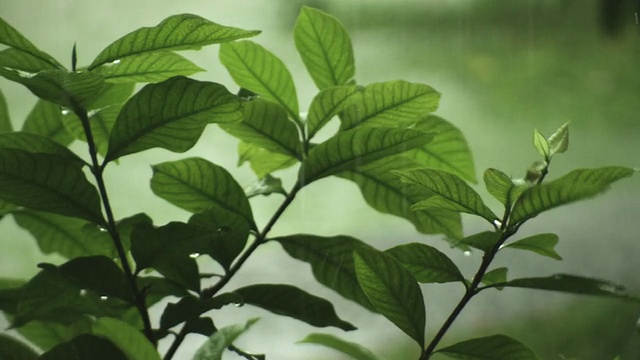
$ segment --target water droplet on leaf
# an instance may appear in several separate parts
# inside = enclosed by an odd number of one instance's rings
[[[472,252],[468,250],[466,251],[464,251],[463,254],[464,256],[469,257],[472,255]]]
[[[100,296],[100,300],[104,301],[108,300],[108,297],[104,295],[102,296]]]
[[[193,259],[194,259],[200,256],[200,253],[199,253],[195,252],[197,253],[193,253],[188,256]]]

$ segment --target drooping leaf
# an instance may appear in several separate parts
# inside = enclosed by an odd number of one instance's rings
[[[591,169],[581,169],[575,170],[555,180],[536,186],[530,187],[523,191],[518,200],[513,207],[512,213],[508,223],[512,224],[521,223],[536,216],[541,213],[550,209],[573,202],[591,197],[596,195],[607,189],[611,184],[619,180],[633,175],[634,170],[630,168],[615,166],[606,167]]]
[[[482,278],[481,282],[486,285],[492,285],[507,282],[507,277],[508,269],[505,267],[500,267],[487,272]],[[496,286],[497,289],[501,290],[504,286]]]
[[[245,193],[248,199],[249,198],[260,195],[267,196],[275,193],[284,195],[286,196],[287,194],[282,185],[281,179],[274,177],[267,173],[263,178],[256,181],[251,184],[245,188]]]
[[[421,146],[428,142],[433,138],[432,134],[410,129],[374,128],[360,128],[340,133],[310,150],[300,169],[299,176],[305,185],[321,178],[337,174],[343,171],[353,170],[370,162],[386,157],[404,152],[416,147]]]
[[[4,20],[5,19],[0,18],[0,43],[28,54],[36,58],[49,65],[51,69],[62,69],[65,68],[52,57],[39,49],[19,32]]]
[[[0,133],[0,148],[20,149],[30,153],[44,153],[56,155],[64,158],[76,163],[80,166],[84,164],[84,161],[66,147],[46,137],[26,132],[19,132],[4,133]]]
[[[359,304],[369,310],[375,311],[373,306],[360,287],[356,276],[352,253],[358,248],[369,246],[359,240],[347,236],[325,237],[299,234],[285,237],[281,237],[273,239],[281,244],[286,252],[292,257],[308,263],[311,267],[314,276],[318,282],[332,289],[342,296]]]
[[[487,191],[504,205],[509,208],[518,198],[522,193],[525,190],[530,186],[523,181],[523,184],[518,184],[508,176],[499,170],[490,168],[484,172],[483,178]]]
[[[74,139],[64,126],[62,121],[64,112],[68,113],[68,110],[63,111],[60,106],[47,101],[39,99],[36,103],[34,107],[28,115],[23,125],[22,130],[29,133],[37,134],[57,142],[65,146],[69,145]]]
[[[118,347],[126,355],[128,359],[145,360],[159,360],[161,359],[156,349],[149,341],[139,330],[120,320],[105,317],[96,320],[92,327],[93,334],[107,339]]]
[[[199,299],[192,296],[187,296],[182,298],[176,303],[168,303],[160,319],[160,328],[167,330],[183,322],[196,319],[201,315],[213,309],[218,309],[230,304],[243,304],[243,297],[235,293],[224,293],[212,298],[206,299]]]
[[[38,154],[28,153],[21,150],[0,148],[0,198],[13,204],[27,207],[32,209],[50,212],[85,219],[100,224],[104,223],[100,206],[100,201],[97,191],[94,186],[89,183],[81,169],[77,164],[59,156],[47,154]]]
[[[307,120],[308,138],[310,139],[335,116],[341,112],[346,108],[361,100],[362,93],[357,86],[333,86],[322,90],[315,96],[310,105]]]
[[[0,133],[7,133],[13,131],[13,126],[11,122],[6,101],[5,97],[0,90]]]
[[[341,116],[341,130],[351,129],[360,126],[405,127],[414,123],[437,109],[439,102],[440,94],[428,85],[399,81],[392,81],[367,85],[363,90],[361,101],[345,109]]]
[[[41,356],[39,360],[57,360],[80,359],[105,360],[127,360],[129,359],[124,352],[110,341],[94,335],[88,334],[82,334],[70,341],[60,344]]]
[[[182,56],[172,52],[147,52],[125,57],[116,62],[108,63],[94,69],[93,72],[97,73],[103,76],[108,82],[115,83],[155,82],[159,82],[178,75],[187,76],[204,70]]]
[[[258,321],[258,318],[248,320],[245,324],[232,325],[220,329],[216,332],[204,343],[200,347],[196,352],[192,360],[221,360],[224,350],[235,341],[235,339],[248,330],[254,323]]]
[[[115,297],[130,302],[134,300],[127,280],[122,270],[118,267],[114,261],[107,257],[99,255],[73,258],[58,268],[60,273],[74,281],[79,288],[93,291],[102,296]]]
[[[15,338],[4,334],[0,334],[0,355],[5,359],[12,360],[10,359],[23,360],[37,360],[38,356],[36,352],[31,347]]]
[[[420,289],[413,275],[391,256],[371,248],[359,248],[354,253],[354,259],[356,275],[361,288],[373,305],[377,312],[383,315],[409,336],[417,342],[421,349],[424,347],[426,317],[423,297]]]
[[[357,360],[382,360],[382,359],[366,348],[356,343],[346,341],[333,335],[320,333],[313,333],[308,335],[303,339],[296,343],[309,344],[316,344],[331,348],[349,356]]]
[[[459,245],[469,246],[480,250],[485,252],[489,252],[495,246],[501,235],[500,231],[485,231],[470,235],[458,241],[456,244]]]
[[[32,321],[24,325],[17,329],[20,334],[43,351],[47,351],[57,345],[71,340],[81,334],[90,333],[92,321],[87,317],[83,317],[76,321],[68,324],[52,322],[36,321]]]
[[[239,155],[238,166],[242,165],[243,163],[248,162],[252,170],[258,178],[262,178],[275,171],[288,168],[298,163],[297,159],[290,156],[272,152],[252,144],[241,141],[238,145],[238,151]]]
[[[300,12],[294,27],[294,39],[296,47],[309,73],[317,86],[321,90],[333,86],[346,84],[355,75],[355,63],[351,41],[346,31],[338,19],[319,10],[304,6]]]
[[[538,153],[544,157],[544,159],[548,159],[550,156],[550,151],[549,144],[546,138],[536,129],[535,131],[534,129],[533,142],[534,147],[538,152]]]
[[[260,31],[249,31],[237,28],[220,25],[193,14],[179,14],[168,17],[154,27],[143,27],[132,32],[115,41],[104,49],[89,66],[89,71],[101,65],[123,59],[129,56],[152,52],[197,49],[207,45],[217,44],[257,35]]]
[[[244,191],[227,170],[221,167],[201,158],[190,158],[186,159],[153,165],[153,176],[151,182],[151,189],[157,195],[177,206],[194,213],[199,212],[215,207],[221,208],[237,214],[244,218],[252,228],[256,229],[250,205]]]
[[[207,124],[239,121],[242,116],[240,100],[227,91],[225,87],[219,84],[208,82],[202,82],[179,76],[159,83],[147,85],[132,97],[123,107],[118,116],[112,130],[109,143],[109,151],[105,160],[113,160],[121,156],[156,147],[160,147],[176,152],[184,152],[194,145]]]
[[[569,130],[568,128],[569,122],[567,122],[558,129],[547,139],[549,145],[550,157],[557,153],[564,153],[568,149],[569,141]]]
[[[299,119],[299,107],[294,83],[290,73],[285,64],[275,55],[261,46],[251,41],[238,41],[221,45],[219,54],[220,60],[237,84],[259,95],[265,99],[276,102],[286,109],[289,116],[293,119]]]
[[[528,237],[506,245],[505,248],[510,248],[528,250],[544,256],[558,260],[562,260],[562,258],[554,249],[559,241],[557,234],[547,233],[544,234],[539,234]]]
[[[262,308],[276,314],[293,318],[307,323],[316,327],[321,327],[334,326],[346,331],[357,329],[351,324],[339,318],[336,313],[332,304],[328,301],[324,299],[310,294],[294,286],[281,284],[256,284],[234,290],[234,292],[240,295],[245,303]]]
[[[456,265],[444,254],[435,248],[422,243],[411,243],[396,246],[385,251],[385,252],[393,257],[415,276],[417,281],[423,283],[443,283],[457,281],[465,282],[464,276],[460,272]]]
[[[91,112],[89,118],[89,122],[94,142],[100,155],[106,156],[108,149],[109,139],[111,130],[122,107],[117,105],[103,108],[94,112]],[[79,118],[74,115],[70,114],[62,118],[65,126],[76,138],[86,142],[85,131]]]
[[[532,350],[518,341],[509,337],[502,335],[493,335],[485,337],[468,340],[437,350],[437,353],[442,353],[457,359],[468,360],[537,360],[539,359]]]

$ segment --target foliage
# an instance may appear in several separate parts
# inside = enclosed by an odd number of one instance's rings
[[[615,283],[572,275],[508,279],[506,267],[491,269],[492,262],[502,249],[518,249],[561,260],[554,248],[559,236],[547,232],[511,242],[521,226],[545,211],[599,194],[615,182],[632,175],[635,170],[618,166],[575,170],[552,181],[545,181],[553,157],[568,150],[569,129],[566,123],[548,138],[535,130],[533,144],[543,158],[528,169],[524,179],[513,179],[496,169],[488,169],[483,177],[487,191],[505,207],[499,216],[466,181],[476,182],[471,154],[463,135],[454,125],[434,114],[441,95],[428,85],[399,81],[357,84],[351,40],[337,18],[305,6],[294,27],[295,44],[318,90],[305,116],[301,115],[293,78],[280,58],[248,38],[260,33],[221,25],[191,14],[171,16],[156,26],[135,30],[107,46],[86,68],[77,68],[74,48],[70,70],[34,45],[6,22],[0,19],[0,42],[9,48],[0,52],[0,75],[23,85],[40,98],[21,130],[14,132],[2,97],[0,103],[0,216],[11,216],[35,237],[42,251],[67,258],[63,264],[39,264],[40,272],[27,281],[0,280],[0,308],[26,340],[38,347],[43,359],[102,357],[112,359],[160,359],[156,343],[171,334],[174,342],[162,358],[170,360],[189,332],[209,337],[195,353],[193,359],[220,359],[227,349],[247,359],[264,359],[266,355],[252,354],[234,346],[236,338],[251,328],[257,318],[219,328],[214,323],[215,311],[231,304],[251,305],[316,326],[352,330],[356,327],[338,315],[330,302],[289,284],[255,284],[221,292],[261,245],[277,241],[290,256],[309,264],[317,281],[357,304],[386,317],[418,344],[416,359],[429,359],[435,352],[459,359],[538,359],[522,342],[501,334],[467,340],[444,347],[437,346],[468,302],[483,290],[516,287],[607,297],[624,301],[640,301]],[[342,235],[323,237],[307,233],[270,238],[270,230],[302,189],[331,175],[355,182],[368,205],[381,212],[404,218],[422,234],[444,234],[453,247],[480,249],[485,255],[476,273],[468,280],[450,258],[426,243],[403,243],[381,252],[362,240]],[[149,188],[153,194],[192,214],[188,221],[158,225],[144,213],[118,220],[111,207],[104,172],[120,158],[156,147],[183,154],[197,143],[205,127],[213,123],[240,140],[239,163],[249,162],[258,179],[246,192],[227,169],[199,156],[154,164]],[[432,339],[425,339],[426,311],[420,283],[459,282],[466,292]],[[236,96],[222,84],[191,79],[188,75],[203,70],[175,52],[213,44],[220,44],[220,60],[240,88]],[[315,333],[301,341],[330,347],[356,359],[380,359],[377,355],[361,346],[330,335]],[[256,223],[250,197],[282,194],[283,200],[266,225]],[[36,359],[37,352],[17,338],[1,336],[2,355]],[[463,237],[460,212],[477,216],[487,221],[489,230]],[[205,286],[197,257],[206,255],[223,269],[211,286]],[[286,191],[276,172],[297,165],[295,184]],[[340,121],[338,132],[319,142],[316,135],[331,121]],[[149,306],[169,297],[160,319],[149,317]],[[67,148],[74,140],[85,141],[88,153],[80,156]],[[135,83],[147,83],[133,94]]]

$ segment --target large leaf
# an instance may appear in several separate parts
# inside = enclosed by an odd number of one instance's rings
[[[44,211],[85,219],[100,224],[104,223],[100,206],[100,200],[96,189],[87,180],[82,170],[77,164],[59,156],[47,154],[34,154],[15,149],[0,149],[0,198],[13,204]]]
[[[538,360],[538,358],[532,350],[518,341],[503,335],[494,335],[485,337],[468,340],[440,349],[436,352],[445,354],[456,359],[469,360]]]
[[[307,323],[313,326],[319,327],[334,326],[346,331],[357,329],[353,325],[339,318],[330,302],[324,299],[310,294],[294,286],[281,284],[256,284],[234,290],[234,292],[240,295],[245,303],[259,307],[279,315],[288,316]]]
[[[347,107],[361,100],[362,93],[357,86],[335,86],[324,89],[317,94],[312,101],[307,118],[308,138],[311,138],[335,116],[341,112]]]
[[[31,347],[15,338],[4,334],[0,334],[0,355],[5,359],[12,360],[10,359],[23,360],[34,360],[38,359],[38,355]]]
[[[531,187],[523,191],[518,200],[513,207],[509,223],[514,224],[521,223],[536,216],[542,212],[559,206],[594,196],[605,190],[613,183],[619,180],[633,175],[634,170],[630,168],[615,166],[590,169],[581,169],[575,170],[553,181],[536,186]]]
[[[234,342],[236,338],[248,330],[259,318],[249,319],[245,324],[232,325],[222,328],[217,331],[204,343],[200,347],[196,352],[192,360],[222,360],[222,355],[226,348]]]
[[[231,76],[238,85],[255,93],[268,100],[274,101],[284,107],[291,118],[299,120],[299,110],[295,87],[291,75],[283,62],[272,53],[256,43],[249,41],[240,41],[221,45],[219,54],[221,63],[226,67]]]
[[[107,339],[117,346],[121,350],[126,354],[128,359],[145,360],[159,360],[161,359],[156,349],[140,331],[123,321],[111,318],[101,318],[96,320],[92,327],[92,333],[99,336]]]
[[[231,122],[240,120],[242,116],[240,100],[229,92],[221,84],[199,81],[180,76],[155,84],[149,84],[142,89],[127,102],[120,112],[112,129],[106,161],[154,147],[160,147],[176,152],[183,152],[191,148],[196,142],[207,124],[219,122]]]
[[[225,42],[257,35],[260,31],[249,31],[217,24],[196,15],[188,14],[181,14],[168,17],[159,24],[153,27],[143,27],[128,34],[117,40],[105,48],[89,66],[90,70],[107,63],[123,59],[126,57],[150,52],[198,49],[203,46]]]
[[[298,163],[298,160],[294,157],[269,151],[256,145],[240,141],[238,145],[238,151],[239,157],[238,162],[238,166],[248,162],[252,170],[258,178],[263,178],[267,175],[275,171],[288,168]]]
[[[13,131],[13,127],[10,118],[6,101],[4,94],[0,90],[0,133],[5,133]]]
[[[344,297],[357,303],[372,311],[376,310],[363,292],[358,283],[353,261],[353,251],[367,245],[359,240],[347,236],[325,237],[301,234],[273,239],[279,242],[287,253],[294,258],[309,263],[314,276],[318,282],[332,289]]]
[[[28,115],[23,125],[22,130],[29,133],[37,134],[57,142],[65,146],[69,145],[74,139],[72,135],[66,129],[63,124],[63,112],[59,106],[50,102],[39,99],[36,103],[34,107]]]
[[[347,83],[355,75],[355,63],[350,38],[340,22],[334,17],[318,10],[304,6],[297,19],[294,29],[294,39],[296,47],[307,69],[318,88],[322,90],[328,87]]]
[[[192,296],[186,296],[182,298],[176,303],[168,303],[160,319],[160,329],[167,330],[183,322],[193,320],[197,318],[201,315],[213,309],[218,309],[230,304],[239,305],[243,304],[243,299],[240,295],[233,293],[224,293],[213,298],[205,299],[199,299]]]
[[[0,43],[16,49],[32,56],[38,59],[42,62],[48,65],[51,70],[57,68],[61,69],[64,67],[52,57],[39,49],[32,43],[2,18],[0,18]],[[45,69],[43,68],[39,70]]]
[[[343,171],[352,170],[371,162],[379,159],[404,152],[416,147],[424,145],[432,139],[433,135],[418,130],[408,129],[374,128],[359,128],[339,133],[335,136],[311,149],[300,170],[299,177],[306,184],[327,176],[334,175]]]
[[[393,257],[415,276],[417,281],[423,283],[443,283],[457,281],[464,282],[465,280],[457,266],[444,254],[433,247],[419,243],[410,243],[396,246],[385,251],[385,252]]]
[[[330,334],[316,333],[312,333],[297,343],[324,345],[323,346],[334,349],[347,355],[357,360],[383,360],[377,356],[369,350],[358,344],[346,341]]]
[[[84,161],[66,147],[46,137],[26,132],[12,132],[10,133],[0,133],[0,148],[6,148],[19,149],[31,153],[46,153],[60,156],[65,158],[80,165],[84,165]]]
[[[45,70],[59,69],[48,62],[31,54],[15,48],[9,48],[4,50],[0,51],[0,67],[7,69],[15,70],[30,73],[36,73]]]
[[[150,53],[143,53],[126,57],[114,63],[106,64],[95,69],[94,72],[100,74],[108,81],[113,83],[144,82],[159,82],[178,75],[188,76],[204,70],[180,55],[172,52],[152,52]]]
[[[507,207],[511,207],[513,203],[526,187],[525,185],[518,186],[513,182],[511,178],[499,170],[490,168],[484,172],[483,178],[487,191],[495,198]]]
[[[82,334],[70,341],[60,344],[41,356],[39,360],[57,360],[80,359],[105,360],[129,360],[125,353],[110,341],[90,334]]]
[[[440,94],[428,85],[399,81],[369,84],[364,88],[361,102],[346,109],[341,116],[341,130],[351,129],[358,126],[375,126],[394,127],[399,126],[404,127],[414,123],[437,109],[439,102]]]
[[[181,160],[153,165],[153,176],[151,182],[151,189],[157,195],[177,206],[194,213],[203,211],[213,207],[218,207],[235,213],[243,217],[252,228],[256,228],[250,206],[242,188],[225,169],[201,158],[190,158]]]
[[[527,250],[534,252],[540,255],[549,257],[558,260],[562,260],[562,258],[554,249],[559,241],[557,234],[547,233],[544,234],[539,234],[528,237],[509,244],[503,247],[508,248]]]
[[[371,248],[361,248],[354,252],[354,260],[357,277],[360,286],[377,311],[388,319],[417,342],[421,349],[424,347],[426,316],[423,297],[420,289],[413,275],[391,256]]]

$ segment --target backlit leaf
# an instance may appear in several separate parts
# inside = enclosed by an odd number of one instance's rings
[[[43,59],[15,48],[7,48],[7,49],[0,51],[0,67],[21,71],[28,73],[36,73],[45,70],[59,69],[55,66]]]
[[[567,122],[558,129],[547,139],[548,141],[551,156],[557,153],[564,153],[568,149],[569,141],[569,130],[568,128],[569,122]]]
[[[53,69],[58,68],[62,70],[63,66],[57,62],[54,58],[39,49],[32,43],[2,18],[0,18],[0,44],[3,44],[21,51],[39,59],[43,62],[49,64],[50,68]]]
[[[481,282],[486,285],[492,285],[500,283],[503,283],[507,281],[507,277],[508,269],[505,267],[500,267],[487,272],[482,278]],[[497,288],[501,290],[504,286],[497,286]]]
[[[34,107],[28,115],[23,125],[22,131],[35,134],[48,138],[65,146],[69,145],[74,139],[64,126],[62,121],[63,117],[63,111],[59,105],[39,99],[36,103]]]
[[[148,52],[126,57],[115,63],[105,64],[93,70],[93,72],[100,74],[108,81],[112,83],[145,82],[159,82],[178,75],[188,76],[204,70],[180,55],[172,52]]]
[[[378,357],[368,349],[358,344],[351,342],[349,342],[335,336],[329,334],[313,333],[296,343],[303,344],[316,344],[331,348],[347,355],[356,360],[382,360],[382,358]]]
[[[145,360],[160,360],[161,358],[155,348],[143,334],[139,330],[120,320],[106,317],[96,320],[92,327],[92,333],[109,340],[125,353],[128,359]]]
[[[537,360],[539,359],[532,350],[518,341],[503,335],[494,335],[485,337],[468,340],[440,349],[436,352],[445,354],[452,358],[466,360]]]
[[[129,358],[115,345],[110,341],[94,335],[86,334],[82,334],[70,341],[60,344],[41,356],[39,360],[57,360],[80,359],[105,360],[128,360]]]
[[[357,86],[333,86],[322,90],[315,96],[310,105],[307,119],[308,137],[311,138],[335,116],[342,112],[345,108],[354,104],[361,99],[362,94]]]
[[[510,248],[528,250],[536,253],[545,256],[558,260],[562,260],[561,256],[554,249],[559,241],[557,234],[545,233],[547,234],[539,234],[528,237],[506,245],[505,248]]]
[[[238,145],[238,151],[239,155],[238,166],[248,162],[252,170],[258,178],[262,178],[275,171],[288,168],[298,163],[298,160],[294,157],[269,151],[256,145],[240,141]]]
[[[0,133],[13,132],[13,126],[10,119],[7,105],[5,97],[0,90]]]
[[[234,342],[238,337],[249,329],[254,323],[258,321],[258,318],[248,320],[245,324],[232,325],[220,329],[215,333],[204,343],[200,347],[196,352],[192,360],[222,360],[222,355],[226,348]]]
[[[43,153],[55,155],[65,158],[72,162],[76,163],[80,166],[84,164],[84,161],[66,147],[46,137],[26,132],[12,132],[10,133],[0,133],[0,148],[6,148],[23,150],[30,153]]]
[[[533,140],[533,144],[535,148],[539,153],[541,155],[547,160],[550,156],[550,151],[549,144],[546,139],[538,130],[534,130]]]
[[[396,246],[385,251],[385,252],[393,257],[415,276],[417,281],[423,283],[442,283],[458,281],[464,282],[464,277],[460,272],[456,265],[444,254],[435,248],[421,243],[411,243]]]

